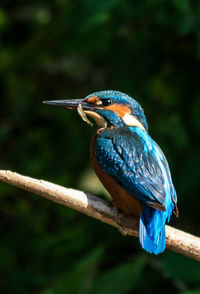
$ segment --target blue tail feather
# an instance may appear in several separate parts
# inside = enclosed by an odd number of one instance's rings
[[[139,237],[142,248],[146,250],[147,252],[156,254],[162,253],[165,249],[166,238],[165,235],[165,223],[166,219],[164,219],[165,217],[164,212],[145,206],[141,215],[139,225]]]

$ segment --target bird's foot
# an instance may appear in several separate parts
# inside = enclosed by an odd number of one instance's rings
[[[110,204],[111,206],[116,208],[117,217],[124,212],[118,207],[116,202],[113,200]]]

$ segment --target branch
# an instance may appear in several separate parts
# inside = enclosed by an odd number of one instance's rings
[[[46,181],[30,178],[10,171],[0,170],[0,180],[8,184],[15,186],[24,190],[29,191],[48,199],[65,206],[67,206],[90,216],[117,228],[122,234],[138,237],[138,220],[119,212],[115,207],[111,206],[108,202],[90,194],[75,190],[62,187]],[[196,260],[200,261],[200,238],[194,236],[166,225],[166,245],[168,249]]]

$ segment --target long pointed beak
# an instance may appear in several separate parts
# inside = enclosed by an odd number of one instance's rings
[[[88,103],[82,99],[75,99],[71,100],[57,100],[43,101],[44,104],[52,105],[53,106],[65,108],[70,109],[77,109],[77,108],[80,103],[83,109],[83,110],[87,110],[94,111],[95,108],[93,104]]]

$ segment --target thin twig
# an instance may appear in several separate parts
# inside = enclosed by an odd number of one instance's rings
[[[29,177],[23,176],[14,172],[2,170],[0,170],[0,180],[8,184],[15,186],[24,190],[29,191],[48,199],[60,204],[74,209],[115,227],[123,234],[138,237],[138,220],[125,215],[109,204],[108,202],[90,194],[75,190],[62,187],[46,181],[34,179]],[[171,227],[166,225],[166,244],[168,249],[196,260],[200,261],[200,238]]]

